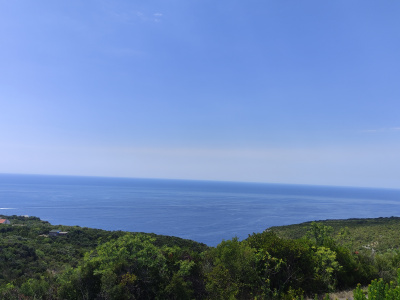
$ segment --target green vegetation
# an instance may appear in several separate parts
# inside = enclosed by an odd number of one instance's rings
[[[343,290],[354,289],[354,299],[377,299],[400,299],[400,273],[396,273],[400,265],[400,218],[333,220],[306,223],[295,225],[271,228],[261,233],[254,233],[241,242],[236,237],[222,242],[216,247],[209,247],[203,244],[174,237],[151,234],[101,230],[71,226],[54,226],[35,217],[0,216],[11,221],[10,225],[0,224],[0,299],[300,299],[318,294],[327,299],[327,293]],[[49,237],[51,229],[68,233]],[[370,284],[368,288],[360,288]]]
[[[400,249],[400,241],[399,237],[400,227],[400,217],[391,217],[389,218],[354,219],[340,220],[329,220],[313,222],[307,222],[299,224],[285,226],[273,227],[269,229],[275,232],[282,238],[297,239],[306,235],[312,223],[321,224],[331,228],[330,236],[334,237],[340,244],[344,244],[351,247],[354,251],[364,251],[373,249],[376,252],[384,252],[391,249]]]

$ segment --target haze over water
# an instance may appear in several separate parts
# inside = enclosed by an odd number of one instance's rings
[[[400,190],[362,188],[250,183],[199,181],[87,177],[0,174],[0,213],[7,215],[25,215],[36,216],[53,224],[72,225],[110,230],[120,230],[136,232],[144,232],[176,236],[201,242],[214,246],[223,240],[238,236],[241,240],[254,232],[260,232],[271,226],[286,225],[315,220],[400,216]]]

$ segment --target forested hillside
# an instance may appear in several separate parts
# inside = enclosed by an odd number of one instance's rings
[[[34,217],[0,216],[9,220],[11,224],[0,224],[0,299],[293,299],[347,289],[355,289],[358,283],[365,286],[376,278],[384,278],[375,285],[396,280],[396,271],[400,266],[399,240],[400,236],[400,218],[389,218],[322,221],[267,229],[262,233],[254,233],[242,242],[235,238],[222,242],[215,248],[199,243],[174,237],[116,231],[109,231],[71,226],[55,226]],[[363,292],[358,288],[358,299],[363,299]],[[395,282],[390,288],[395,289]]]
[[[336,240],[342,244],[350,245],[354,251],[363,251],[367,249],[380,253],[385,252],[391,249],[400,249],[400,243],[399,235],[400,229],[400,217],[392,217],[388,218],[370,218],[358,219],[336,220],[329,220],[319,221],[316,223],[331,227],[332,231],[330,233]],[[271,227],[270,229],[277,233],[281,238],[297,239],[305,236],[310,227],[312,222],[306,222],[306,223],[275,227]]]

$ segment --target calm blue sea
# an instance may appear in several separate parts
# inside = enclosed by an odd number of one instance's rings
[[[238,236],[241,240],[254,232],[261,232],[271,226],[291,224],[314,220],[400,216],[400,190],[390,189],[376,189],[272,184],[168,180],[85,177],[0,174],[0,214],[9,215],[25,215],[36,216],[55,225],[59,224],[72,225],[110,230],[120,230],[171,235],[194,240],[214,246],[223,240]]]

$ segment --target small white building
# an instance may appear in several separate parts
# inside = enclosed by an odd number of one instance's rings
[[[53,236],[66,235],[69,233],[67,232],[63,232],[57,229],[53,230],[52,230],[49,232],[49,236]]]
[[[0,224],[11,224],[11,222],[7,219],[0,219]]]

